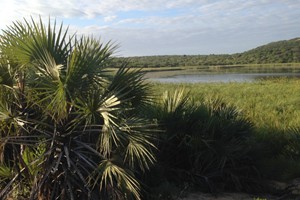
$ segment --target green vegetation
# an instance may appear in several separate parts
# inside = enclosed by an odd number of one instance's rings
[[[158,162],[154,169],[155,174],[148,176],[155,188],[170,182],[183,187],[182,181],[190,187],[195,186],[210,192],[216,192],[221,190],[248,191],[257,191],[259,187],[260,176],[256,169],[251,156],[251,148],[253,127],[250,121],[242,117],[236,107],[227,105],[218,98],[213,100],[196,103],[190,100],[188,95],[182,90],[177,90],[174,92],[165,92],[159,102],[148,110],[148,115],[159,122],[161,129],[164,130],[159,136],[157,146],[159,150],[157,154]]]
[[[252,121],[257,129],[262,129],[263,132],[272,132],[273,129],[284,131],[291,127],[299,126],[300,122],[300,89],[299,87],[300,81],[296,79],[274,79],[272,80],[267,80],[248,83],[213,83],[179,84],[165,84],[153,83],[154,90],[161,94],[165,91],[174,91],[178,88],[184,88],[189,91],[190,97],[197,101],[201,101],[204,98],[210,99],[221,98],[226,104],[233,105],[242,110],[244,116]]]
[[[124,62],[125,59],[129,62],[129,66],[134,67],[142,68],[155,67],[169,67],[192,66],[203,66],[226,65],[232,65],[255,64],[280,63],[300,63],[300,38],[295,38],[295,39],[273,42],[242,53],[230,54],[214,55],[216,54],[208,55],[176,55],[154,56],[131,57],[127,58],[116,58],[113,63],[117,63]]]
[[[270,179],[283,180],[288,180],[299,175],[300,171],[299,142],[300,106],[300,90],[298,86],[300,83],[298,79],[276,79],[274,80],[262,81],[250,83],[232,83],[224,84],[220,83],[198,84],[153,84],[159,96],[165,91],[174,92],[179,88],[184,88],[188,91],[194,105],[202,102],[220,99],[228,106],[233,106],[238,109],[242,117],[249,120],[253,124],[254,134],[258,144],[257,148],[264,152],[257,153],[261,156],[256,163],[261,170],[263,175]]]
[[[241,65],[235,66],[237,65],[225,66],[217,66],[187,67],[173,67],[173,69],[168,67],[154,68],[146,68],[140,69],[146,73],[146,78],[159,78],[170,77],[180,75],[202,75],[206,74],[211,75],[209,74],[236,73],[300,73],[300,64],[295,65],[287,64],[282,65],[278,64],[262,64],[264,65],[256,64],[249,64],[245,65]],[[110,68],[112,74],[113,70],[114,69]]]
[[[148,104],[149,94],[148,86],[142,80],[142,74],[137,71],[130,71],[122,66],[112,77],[106,76],[105,71],[115,47],[110,44],[104,44],[92,37],[84,37],[69,36],[67,31],[61,26],[44,25],[42,21],[26,21],[17,22],[2,32],[0,44],[0,140],[0,199],[62,199],[141,199],[141,189],[139,176],[149,169],[155,160],[152,150],[151,135],[150,123],[144,118],[136,115]]]
[[[300,176],[300,111],[300,101],[299,80],[282,79],[252,83],[206,84],[157,84],[144,81],[142,71],[128,68],[127,62],[112,69],[114,46],[109,43],[105,44],[95,38],[68,36],[68,31],[61,26],[26,20],[22,22],[17,22],[2,32],[0,44],[0,199],[38,199],[42,200],[65,199],[75,200],[80,199],[136,200],[143,199],[169,199],[180,196],[182,192],[193,188],[214,193],[222,191],[271,192],[266,180],[289,180]],[[218,70],[218,66],[211,69]]]
[[[233,83],[223,84],[219,83],[201,84],[152,84],[158,96],[158,103],[154,104],[149,115],[158,120],[164,132],[159,135],[159,141],[158,145],[159,151],[157,155],[158,162],[155,166],[154,175],[148,177],[150,184],[153,184],[155,193],[161,194],[166,198],[173,195],[165,191],[166,185],[173,194],[177,190],[196,187],[197,189],[214,192],[219,191],[241,191],[262,193],[273,190],[264,180],[270,180],[287,181],[300,176],[300,139],[299,121],[300,117],[300,105],[299,80],[283,79],[272,80],[249,83]],[[184,94],[177,89],[184,88],[188,93]]]

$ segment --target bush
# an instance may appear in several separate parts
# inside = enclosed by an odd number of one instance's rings
[[[227,189],[228,190],[249,191],[258,188],[257,182],[261,179],[255,167],[253,159],[251,157],[251,147],[254,142],[252,137],[253,129],[252,123],[248,120],[243,118],[239,110],[233,106],[223,103],[221,99],[209,100],[203,100],[200,102],[195,102],[189,98],[189,94],[182,90],[178,90],[173,93],[165,92],[162,98],[154,105],[149,110],[149,116],[153,119],[157,120],[162,132],[158,134],[159,141],[157,145],[158,149],[157,157],[158,161],[156,167],[163,171],[158,178],[157,174],[148,175],[147,180],[156,186],[167,181],[179,184],[180,185],[186,183],[214,192]]]
[[[288,181],[300,176],[300,132],[299,128],[290,128],[285,131],[278,131],[275,129],[272,131],[269,130],[268,134],[263,134],[257,135],[256,142],[257,147],[256,150],[257,166],[258,168],[264,176],[265,179],[268,179],[280,181]]]
[[[147,85],[143,80],[143,74],[136,70],[131,70],[123,64],[112,77],[107,76],[106,71],[115,47],[109,43],[104,44],[99,40],[92,37],[83,36],[79,38],[75,36],[69,36],[68,31],[61,26],[44,25],[42,21],[26,21],[22,22],[16,22],[1,34],[0,49],[0,199],[10,198],[43,199],[141,199],[141,185],[138,176],[150,168],[155,161],[152,151],[154,147],[151,136],[152,126],[147,119],[136,115],[146,105],[151,97]]]

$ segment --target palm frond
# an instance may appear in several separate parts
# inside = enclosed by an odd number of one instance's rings
[[[56,36],[56,20],[54,23],[54,29],[51,28],[50,20],[47,28],[42,21],[36,22],[31,18],[31,23],[25,19],[23,23],[19,21],[8,27],[8,30],[4,30],[3,41],[3,47],[4,53],[10,57],[15,59],[22,64],[26,64],[35,60],[39,60],[44,57],[44,52],[40,49],[46,49],[52,56],[58,64],[65,64],[66,59],[69,53],[69,49],[71,44],[71,39],[67,40],[68,33],[68,29],[63,32],[62,23],[58,31],[58,33]]]
[[[11,180],[14,176],[14,174],[12,168],[5,164],[6,163],[1,163],[0,166],[0,183],[2,183],[4,181]]]
[[[49,80],[49,77],[42,77],[39,79],[35,81],[39,81],[37,83],[33,83],[34,85],[29,89],[27,99],[34,105],[41,108],[45,114],[46,114],[52,117],[52,119],[58,121],[63,119],[67,116],[68,108],[69,107],[71,103],[70,102],[69,96],[64,84],[60,79],[56,80]]]
[[[7,87],[12,87],[13,85],[13,80],[14,74],[11,68],[9,63],[2,58],[1,60],[0,58],[0,85],[9,86]]]
[[[109,42],[106,44],[102,44],[100,41],[93,38],[86,37],[82,37],[81,39],[75,40],[75,44],[73,50],[70,55],[67,68],[66,77],[66,84],[70,89],[84,92],[88,89],[95,84],[99,83],[101,85],[105,80],[103,71],[107,66],[108,62],[110,61],[110,57],[116,47]]]
[[[188,94],[185,93],[184,89],[180,89],[182,90],[177,90],[172,94],[167,91],[163,93],[162,102],[164,108],[167,113],[178,113],[182,114],[187,105],[188,99],[189,99]]]
[[[130,196],[133,196],[135,200],[140,200],[140,192],[139,190],[140,186],[138,182],[136,180],[131,174],[115,164],[108,160],[103,160],[100,164],[98,168],[94,173],[99,175],[93,180],[95,184],[99,181],[100,181],[100,189],[101,191],[106,190],[105,192],[109,194],[112,196],[114,195],[114,191],[110,191],[110,187],[115,187],[119,189],[125,196],[122,197],[125,199],[130,198]],[[125,186],[126,184],[126,187],[122,187]]]
[[[144,81],[144,73],[139,70],[135,70],[128,68],[125,63],[119,70],[118,70],[116,74],[111,81],[111,82],[107,88],[107,91],[110,92],[114,93],[121,101],[122,102],[124,107],[134,107],[135,109],[136,110],[142,107],[143,108],[148,105],[153,99],[151,95],[151,92],[150,85]]]
[[[1,155],[9,154],[1,161],[5,164],[14,163],[14,175],[11,180],[0,185],[4,189],[0,194],[2,198],[15,189],[19,192],[26,191],[25,196],[32,199],[99,199],[102,194],[112,194],[115,198],[132,199],[140,199],[140,186],[135,175],[136,171],[140,172],[150,168],[155,161],[152,151],[154,147],[152,142],[151,127],[147,125],[149,121],[140,119],[139,109],[150,101],[149,86],[143,82],[143,75],[140,71],[130,70],[124,65],[112,78],[106,74],[106,69],[111,61],[111,57],[116,47],[111,42],[105,43],[92,37],[69,37],[68,30],[61,26],[56,26],[56,22],[45,24],[40,20],[36,21],[32,20],[17,21],[7,28],[0,37],[0,49],[1,53],[0,62],[0,137]],[[7,168],[3,168],[3,172],[7,173]]]
[[[131,167],[132,169],[136,168],[136,164],[135,163],[137,162],[140,169],[141,167],[142,171],[145,171],[145,169],[149,170],[150,169],[150,165],[153,165],[156,159],[155,158],[149,147],[150,146],[145,145],[145,138],[141,138],[129,137],[129,142],[127,146],[125,158]],[[152,144],[148,141],[147,143],[153,148],[153,144]]]

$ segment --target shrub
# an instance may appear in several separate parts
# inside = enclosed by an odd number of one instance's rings
[[[56,24],[45,26],[42,21],[38,22],[25,20],[24,22],[16,22],[0,35],[0,177],[0,199],[10,197],[14,198],[22,196],[27,199],[141,199],[141,188],[138,175],[148,169],[154,163],[155,158],[152,152],[153,147],[151,135],[152,125],[144,118],[135,114],[146,106],[150,97],[148,86],[143,81],[143,74],[138,71],[128,69],[125,65],[121,67],[112,78],[106,75],[106,69],[113,53],[115,46],[110,43],[104,44],[99,40],[92,37],[84,37],[69,36],[68,31],[61,26],[57,29]]]
[[[168,181],[180,184],[185,183],[207,189],[212,192],[225,189],[243,191],[249,191],[258,187],[257,183],[260,179],[259,174],[254,165],[254,162],[251,157],[251,151],[253,126],[251,122],[243,117],[237,108],[223,103],[221,99],[207,100],[196,102],[189,98],[189,94],[181,90],[177,90],[173,93],[165,92],[162,98],[154,105],[149,110],[149,116],[153,119],[157,120],[162,132],[158,134],[159,139],[157,156],[158,162],[156,166],[162,172],[159,177],[155,175],[148,177],[148,181],[155,185]],[[152,179],[158,180],[156,183]]]

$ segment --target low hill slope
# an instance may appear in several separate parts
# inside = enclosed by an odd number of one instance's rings
[[[116,58],[112,63],[112,66],[118,66],[124,59],[129,62],[129,66],[136,67],[164,67],[187,66],[217,65],[249,64],[255,64],[278,63],[300,63],[300,38],[294,38],[294,39],[279,41],[270,43],[253,49],[242,53],[230,54],[222,54],[218,55],[214,54],[208,55],[175,55],[153,56],[127,57],[128,58],[120,57]]]
[[[240,62],[247,63],[287,63],[300,62],[300,38],[294,38],[294,39],[275,42],[270,43],[245,52],[240,54],[239,54],[234,55],[239,57]]]

